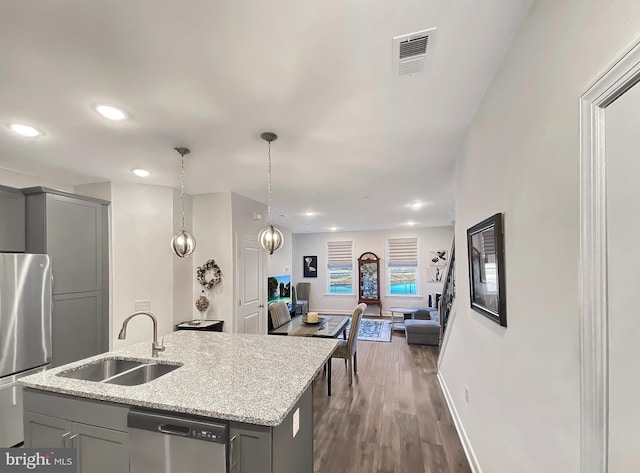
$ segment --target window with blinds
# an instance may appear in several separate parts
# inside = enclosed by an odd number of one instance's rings
[[[418,240],[416,236],[411,238],[405,238],[387,239],[387,246],[388,284],[390,294],[395,295],[417,295],[418,286]]]
[[[328,293],[333,294],[353,294],[353,241],[331,241],[327,243],[327,255]]]

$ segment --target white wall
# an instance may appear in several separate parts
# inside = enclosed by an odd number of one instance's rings
[[[607,202],[607,268],[609,340],[609,471],[613,473],[636,472],[640,464],[640,451],[637,444],[640,434],[640,410],[637,399],[640,388],[640,377],[637,372],[640,358],[640,319],[637,314],[638,275],[640,270],[640,249],[637,236],[640,228],[637,218],[628,218],[636,215],[640,194],[637,179],[640,174],[640,162],[637,158],[640,147],[638,128],[640,121],[640,85],[636,84],[633,88],[606,108]]]
[[[39,186],[52,188],[67,192],[74,192],[73,185],[57,181],[42,177],[25,174],[15,171],[9,170],[4,168],[0,168],[0,184],[3,185],[20,189],[21,188],[25,188]]]
[[[184,321],[192,319],[195,298],[192,302],[193,285],[197,284],[195,275],[196,267],[194,263],[194,255],[184,258],[180,258],[174,255],[173,258],[173,323],[177,324]],[[172,235],[179,231],[181,227],[182,209],[181,211],[180,189],[173,189],[173,226]],[[185,195],[185,229],[193,234],[196,239],[196,249],[200,241],[198,236],[193,233],[193,223],[192,212],[193,198],[189,195]]]
[[[170,249],[170,241],[174,232],[173,217],[173,188],[112,182],[111,202],[112,228],[111,240],[112,254],[112,331],[113,347],[117,348],[137,342],[152,340],[152,324],[148,317],[138,316],[129,323],[126,341],[117,340],[119,330],[124,319],[134,311],[134,300],[151,300],[151,313],[157,317],[159,324],[158,331],[160,335],[170,333],[173,329],[173,261],[175,257]]]
[[[290,229],[281,225],[277,225],[277,228],[282,232],[284,240],[283,247],[272,255],[266,254],[267,267],[266,274],[267,276],[292,275],[295,265],[293,258],[293,254],[294,236]]]
[[[198,266],[202,266],[208,259],[214,259],[221,269],[223,276],[222,282],[206,294],[210,302],[210,306],[205,315],[206,318],[224,320],[224,331],[231,332],[233,326],[234,302],[234,245],[232,235],[232,215],[231,192],[218,193],[193,196],[193,233],[197,241],[196,249],[193,255],[193,275]],[[193,284],[191,309],[194,319],[201,316],[195,308],[195,302],[201,294],[202,286],[196,282]]]
[[[457,160],[456,229],[457,316],[450,328],[450,339],[441,360],[441,373],[482,471],[489,473],[579,472],[580,397],[578,263],[579,237],[579,95],[639,37],[640,3],[635,0],[560,1],[540,0],[534,4],[471,124]],[[466,229],[496,212],[505,213],[507,329],[470,310],[466,248]],[[464,386],[469,386],[469,403],[465,403]]]
[[[357,258],[365,252],[370,251],[376,254],[381,260],[380,273],[383,315],[389,307],[397,306],[406,307],[427,305],[427,294],[441,292],[442,283],[433,283],[427,282],[428,259],[430,250],[450,250],[453,238],[453,227],[434,227],[400,230],[392,230],[328,233],[294,234],[294,271],[292,277],[292,283],[311,282],[309,310],[327,313],[351,313],[357,303],[358,281]],[[386,250],[386,239],[400,237],[418,237],[420,265],[418,288],[418,296],[404,296],[388,295]],[[341,241],[351,239],[354,243],[354,295],[327,295],[326,246],[328,241]],[[302,261],[304,256],[314,256],[318,256],[318,278],[304,278]],[[378,307],[372,306],[366,313],[378,313]]]

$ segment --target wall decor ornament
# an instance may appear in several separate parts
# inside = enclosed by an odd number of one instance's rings
[[[200,313],[202,322],[204,319],[204,314],[209,307],[210,303],[208,298],[205,295],[204,290],[201,291],[201,296],[196,300],[195,304],[196,308]]]
[[[201,285],[207,289],[211,289],[221,282],[222,278],[222,273],[220,267],[214,262],[216,260],[210,259],[202,266],[197,267],[196,276],[198,281]],[[210,279],[207,279],[207,272],[212,271]]]
[[[304,272],[303,277],[308,278],[317,278],[317,256],[303,256],[303,268]]]
[[[429,253],[429,261],[430,259],[429,266],[434,267],[443,268],[447,266],[448,262],[448,250],[431,250]]]

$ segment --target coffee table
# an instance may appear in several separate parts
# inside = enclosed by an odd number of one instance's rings
[[[393,330],[405,330],[404,319],[404,315],[411,315],[413,318],[413,314],[418,310],[417,308],[397,307],[393,307],[389,308],[390,313],[391,311],[392,318],[390,323]],[[398,313],[402,314],[402,322],[395,322],[395,313]]]

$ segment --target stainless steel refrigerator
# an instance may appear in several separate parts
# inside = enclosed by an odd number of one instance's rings
[[[51,361],[51,310],[52,302],[50,258],[46,255],[34,254],[0,254],[0,447],[11,447],[23,441],[22,406],[22,389],[18,381],[22,377],[44,370]]]

